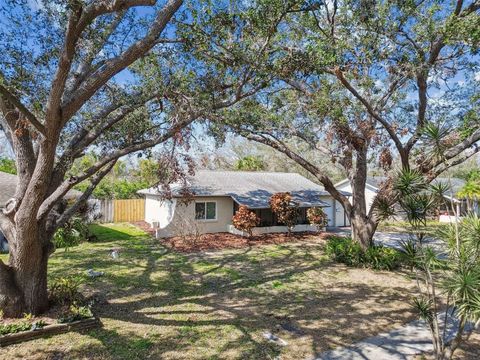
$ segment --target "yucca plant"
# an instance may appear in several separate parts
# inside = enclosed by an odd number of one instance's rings
[[[442,241],[443,249],[439,250],[426,245],[424,240],[426,235],[422,228],[426,223],[428,216],[441,204],[447,205],[444,199],[450,187],[446,184],[436,184],[429,187],[419,174],[412,171],[404,171],[398,175],[394,187],[400,206],[405,213],[411,229],[411,239],[403,243],[404,253],[406,262],[415,276],[420,296],[414,299],[413,304],[419,315],[427,324],[430,330],[436,359],[441,360],[451,359],[454,353],[463,340],[467,342],[470,334],[467,330],[469,322],[478,328],[480,324],[480,219],[475,215],[470,215],[461,221],[450,225],[438,231],[434,236]],[[458,326],[453,338],[446,338],[446,327],[450,318],[455,316],[458,320]]]
[[[433,123],[428,123],[424,125],[421,135],[422,139],[425,146],[425,152],[428,157],[434,159],[440,159],[444,157],[445,151],[449,148],[451,140],[452,129],[447,126]]]

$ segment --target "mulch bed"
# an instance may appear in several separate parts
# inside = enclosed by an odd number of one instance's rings
[[[334,234],[328,232],[316,233],[307,232],[303,233],[295,233],[291,235],[284,233],[278,233],[257,235],[249,238],[225,232],[223,233],[203,234],[196,239],[193,237],[188,238],[176,237],[165,238],[160,240],[167,247],[176,251],[183,252],[194,252],[210,250],[216,250],[242,248],[261,245],[274,244],[279,244],[291,242],[306,241],[316,241],[326,239]]]

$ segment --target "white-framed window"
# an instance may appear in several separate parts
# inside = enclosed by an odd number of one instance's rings
[[[216,220],[217,218],[217,206],[216,202],[212,201],[206,201],[204,202],[195,202],[195,219],[198,220]]]

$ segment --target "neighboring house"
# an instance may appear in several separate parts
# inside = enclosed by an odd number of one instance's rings
[[[456,195],[465,184],[464,180],[457,178],[437,178],[431,183],[444,183],[450,185],[450,190],[448,196],[445,196],[447,205],[441,206],[440,213],[444,216],[448,217],[453,214],[452,204],[457,214],[463,215],[466,211],[466,201],[457,197]],[[368,212],[379,189],[387,179],[386,177],[375,176],[377,177],[367,177],[365,193],[366,204]],[[335,185],[337,189],[351,193],[352,189],[348,179],[344,179]],[[440,219],[447,221],[450,219],[444,218]]]
[[[328,226],[346,226],[343,210],[322,187],[296,173],[258,172],[230,171],[199,171],[189,180],[188,189],[194,194],[193,200],[185,204],[178,187],[172,186],[173,196],[171,200],[164,199],[157,187],[141,190],[137,193],[145,196],[145,221],[157,230],[157,237],[163,237],[195,233],[199,234],[206,233],[226,232],[239,233],[232,225],[232,217],[240,205],[244,205],[256,213],[261,219],[260,226],[254,229],[254,233],[284,232],[288,229],[278,222],[275,216],[270,209],[269,200],[272,195],[279,192],[290,192],[300,208],[298,221],[294,231],[314,231],[315,227],[308,224],[306,217],[306,210],[311,207],[323,207],[329,218]]]
[[[8,200],[12,198],[15,194],[16,187],[17,183],[17,175],[14,175],[0,171],[0,211],[4,208]],[[67,200],[78,198],[82,193],[76,190],[71,190],[63,197]],[[8,251],[8,244],[3,234],[0,231],[0,251]]]

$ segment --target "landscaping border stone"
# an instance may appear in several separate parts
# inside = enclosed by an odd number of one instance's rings
[[[0,336],[0,347],[5,347],[11,345],[47,336],[60,334],[75,331],[87,330],[101,327],[102,324],[99,318],[89,318],[69,323],[48,325],[41,329],[31,330]]]

